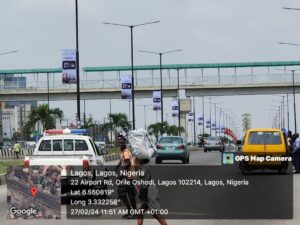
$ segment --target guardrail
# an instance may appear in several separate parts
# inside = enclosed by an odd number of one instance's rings
[[[111,162],[109,161],[119,160],[120,159],[120,155],[118,154],[112,154],[108,155],[104,155],[103,158],[105,162]]]
[[[1,149],[0,152],[0,159],[12,159],[16,158],[16,154],[13,149]],[[22,149],[21,149],[19,154],[19,158],[24,158],[25,156],[29,156],[33,155],[33,151],[32,149],[28,149],[24,148]]]

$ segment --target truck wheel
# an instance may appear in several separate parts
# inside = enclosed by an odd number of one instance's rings
[[[156,158],[155,162],[157,163],[155,164],[161,164],[162,162],[162,160],[157,158]]]
[[[287,168],[283,167],[278,170],[278,174],[284,175],[287,174]]]
[[[206,152],[208,151],[204,149],[204,152]]]
[[[242,176],[243,175],[246,175],[250,172],[249,171],[246,165],[245,166],[245,162],[241,162],[240,167]]]

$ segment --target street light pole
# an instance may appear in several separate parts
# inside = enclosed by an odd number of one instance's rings
[[[219,121],[219,136],[221,136],[221,120],[222,108],[220,107]]]
[[[204,100],[204,96],[202,96],[202,112],[203,122],[202,120],[203,124],[203,128],[202,126],[203,132],[202,134],[204,135],[205,129],[205,121],[204,117],[205,119],[204,112],[205,114],[205,110],[204,106],[205,108]]]
[[[80,112],[80,82],[79,65],[80,67],[79,60],[79,47],[78,30],[78,0],[75,0],[75,16],[76,34],[76,70],[76,77],[77,83],[76,81],[77,87],[77,128],[79,128],[81,127]]]
[[[83,120],[85,124],[86,122],[86,106],[85,102],[86,104],[85,100],[86,101],[84,98],[83,102],[84,100],[84,107]]]
[[[163,83],[162,76],[162,53],[159,53],[160,65],[160,88],[161,104],[161,123],[163,123],[163,109],[164,111],[163,104],[163,86],[162,81]]]
[[[47,96],[48,108],[49,106],[49,72],[47,72]]]
[[[283,124],[283,128],[285,128],[285,113],[284,106],[285,108],[285,103],[284,94],[282,97],[282,112]]]
[[[217,117],[216,106],[217,104],[226,103],[224,102],[214,102],[216,103],[212,103],[214,104],[215,114],[215,122],[214,120],[215,124],[215,136],[217,136],[217,128],[216,130],[217,126]]]
[[[292,75],[293,91],[293,98],[294,114],[294,128],[296,134],[297,132],[297,127],[296,112],[296,106],[295,91],[295,83],[294,76],[295,70],[292,70]]]
[[[196,119],[195,104],[195,96],[193,96],[193,107],[194,119],[193,123],[194,121],[194,128],[193,126],[194,131],[193,129],[194,136],[194,140],[193,138],[194,142],[194,145],[196,145]]]
[[[144,129],[147,130],[147,120],[146,111],[146,107],[152,106],[152,104],[148,104],[150,105],[137,105],[135,106],[139,106],[143,107],[144,113],[143,111],[144,115]]]
[[[111,118],[112,110],[111,105],[112,107],[111,103],[111,99],[109,99],[109,106],[110,114],[109,118],[110,128],[110,144],[112,144],[112,123]]]
[[[128,117],[129,121],[131,117],[131,112],[130,103],[130,99],[128,102]]]
[[[160,85],[161,101],[161,123],[163,123],[163,85],[162,81],[163,83],[162,74],[162,56],[165,54],[167,54],[175,52],[182,51],[182,49],[177,49],[175,50],[163,52],[156,52],[141,50],[139,52],[154,54],[159,55],[160,67]],[[178,76],[179,78],[179,75]]]
[[[289,124],[290,126],[289,121],[289,96],[290,95],[286,94],[287,104],[287,122],[288,132],[290,129],[290,127]]]
[[[211,98],[209,98],[209,102],[210,112],[210,137],[212,134],[212,128],[211,115]]]
[[[178,132],[178,136],[181,136],[181,131],[180,126],[181,128],[180,114],[181,116],[180,112],[181,108],[180,107],[180,94],[179,90],[180,84],[179,73],[179,69],[177,69],[177,93],[178,109],[178,129],[179,127]]]
[[[131,77],[132,93],[132,120],[133,130],[135,130],[135,89],[134,68],[134,64],[133,41],[133,30],[134,26],[130,26],[131,42]],[[130,111],[130,108],[129,109]]]
[[[292,73],[292,86],[293,100],[294,116],[294,133],[297,133],[297,126],[296,109],[296,104],[295,87],[295,71],[299,70],[300,69],[296,69],[288,70],[284,69],[283,71],[291,71]],[[300,46],[300,44],[287,43],[283,42],[279,42],[279,44],[289,45],[293,45]],[[291,8],[285,8],[288,9],[293,9]],[[276,69],[279,70],[283,70],[281,69]]]
[[[142,106],[144,107],[144,129],[147,130],[146,123],[146,105]]]
[[[217,124],[216,120],[217,122],[216,113],[216,104],[218,103],[214,103],[215,113],[215,123],[214,121],[215,125],[215,136],[217,136],[217,131],[216,130]]]
[[[129,28],[131,37],[130,39],[131,45],[131,73],[132,93],[132,120],[133,130],[135,130],[135,94],[134,71],[134,65],[133,42],[133,28],[140,26],[143,26],[156,23],[158,23],[161,21],[155,21],[151,22],[145,23],[133,25],[120,24],[107,22],[103,22],[103,24],[110,25],[120,26]]]

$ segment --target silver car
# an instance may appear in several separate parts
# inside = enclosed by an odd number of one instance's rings
[[[224,144],[221,139],[221,137],[217,137],[211,136],[212,137],[207,137],[204,141],[204,152],[211,151],[218,151],[223,152],[225,148]]]
[[[107,155],[108,154],[108,150],[107,150],[105,142],[95,142],[95,143],[97,147],[100,151],[102,155]]]

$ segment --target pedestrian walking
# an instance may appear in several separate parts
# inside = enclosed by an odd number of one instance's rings
[[[167,225],[166,221],[161,214],[157,212],[160,208],[158,192],[158,189],[153,185],[142,185],[138,188],[139,190],[139,199],[141,200],[142,204],[140,208],[141,213],[138,215],[137,220],[137,225],[141,225],[143,224],[144,214],[148,209],[152,209],[156,212],[151,215],[162,225]],[[140,179],[146,181],[150,181],[152,178],[151,168],[149,159],[137,159],[139,166],[138,165],[139,170],[143,171],[144,172],[144,176],[140,177]]]
[[[20,144],[16,141],[16,143],[14,145],[13,149],[15,153],[16,157],[16,159],[19,159],[20,148]]]
[[[293,151],[292,136],[292,132],[290,131],[288,131],[287,136],[287,141],[288,151],[289,155],[291,155]]]
[[[296,140],[295,138],[293,145],[294,149],[293,154],[293,159],[295,171],[295,173],[300,173],[300,139],[299,134],[296,134],[295,136]]]
[[[129,181],[129,185],[126,184],[122,185],[118,185],[118,196],[122,201],[123,202],[127,209],[127,214],[124,215],[123,218],[132,218],[133,215],[130,215],[130,213],[131,209],[135,210],[137,209],[136,202],[136,194],[134,185],[132,183],[133,177],[125,176],[119,176],[120,181],[121,180],[125,180]],[[119,136],[118,139],[118,143],[120,146],[120,160],[115,170],[116,171],[120,168],[124,171],[128,171],[132,170],[133,162],[132,154],[126,145],[126,140],[124,136]]]

